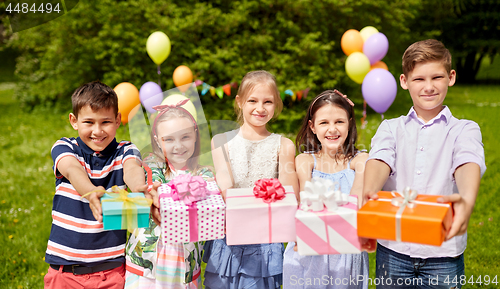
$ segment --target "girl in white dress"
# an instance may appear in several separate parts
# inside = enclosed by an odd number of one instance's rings
[[[241,126],[239,129],[215,136],[212,141],[212,153],[216,174],[216,179],[224,197],[227,189],[232,188],[246,188],[254,186],[255,181],[264,178],[278,178],[282,185],[292,185],[297,194],[298,184],[294,165],[295,149],[291,140],[268,131],[266,125],[271,119],[279,113],[283,105],[273,76],[265,71],[255,71],[247,73],[242,81],[235,100],[235,109]],[[284,248],[282,243],[228,246],[224,239],[205,243],[203,260],[207,263],[204,284],[206,289],[227,288],[241,288],[270,289],[279,288],[282,283],[283,257]]]

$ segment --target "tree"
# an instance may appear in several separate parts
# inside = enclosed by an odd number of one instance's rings
[[[411,36],[404,20],[413,17],[420,0],[403,1],[363,0],[294,1],[290,0],[269,1],[196,1],[132,0],[128,1],[90,0],[80,2],[65,15],[46,24],[14,34],[9,44],[22,52],[17,61],[17,72],[20,79],[17,95],[28,107],[43,104],[52,106],[62,102],[67,108],[72,91],[82,83],[98,79],[113,87],[120,82],[128,81],[139,87],[145,82],[157,79],[156,66],[148,57],[145,46],[147,37],[154,31],[161,30],[168,35],[172,43],[172,53],[162,65],[162,89],[173,88],[171,76],[176,67],[183,64],[191,68],[197,78],[215,86],[239,80],[250,70],[265,69],[276,75],[280,89],[287,88],[298,90],[310,87],[312,97],[325,89],[336,87],[360,99],[359,87],[346,77],[344,68],[345,56],[340,47],[340,40],[343,33],[350,28],[360,29],[369,25],[375,26],[389,38],[391,46],[388,56],[384,59],[391,69],[397,67],[400,72],[400,58],[405,44]],[[230,109],[232,99],[225,99],[220,105]],[[223,120],[229,109],[222,110],[214,104]],[[290,121],[290,130],[297,128],[297,122]],[[304,107],[297,106],[297,110],[303,111]]]
[[[441,1],[425,0],[416,20],[411,26],[423,36],[434,37],[442,41],[450,50],[453,56],[459,82],[464,83],[473,83],[480,68],[481,63],[484,57],[489,54],[492,60],[500,47],[500,2],[496,0],[447,0]]]

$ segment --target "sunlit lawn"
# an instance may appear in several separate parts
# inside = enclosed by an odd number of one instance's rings
[[[13,97],[13,85],[2,83],[0,87],[0,143],[2,154],[0,161],[0,174],[2,189],[0,196],[0,247],[4,251],[0,256],[0,288],[43,288],[43,276],[49,267],[43,260],[51,223],[51,204],[54,191],[54,181],[50,151],[52,144],[62,136],[76,136],[76,132],[71,128],[67,119],[67,113],[56,113],[49,111],[26,112],[19,109],[19,104]],[[488,170],[484,175],[474,213],[470,221],[468,245],[465,257],[467,281],[473,274],[475,281],[479,275],[493,277],[500,274],[500,225],[500,200],[499,196],[500,175],[499,168],[500,154],[498,147],[500,140],[500,131],[498,124],[500,113],[500,86],[457,86],[451,88],[445,102],[456,117],[474,120],[481,126]],[[370,140],[380,122],[380,116],[369,110],[367,127],[359,130],[360,136],[359,141],[360,147],[369,148]],[[406,91],[400,91],[394,104],[385,115],[386,119],[406,114],[411,105],[411,101]],[[121,126],[117,135],[118,139],[129,139],[128,133]],[[371,278],[374,278],[374,254],[371,258]],[[361,107],[358,103],[357,107],[358,122],[361,115]],[[476,284],[467,288],[480,287]]]

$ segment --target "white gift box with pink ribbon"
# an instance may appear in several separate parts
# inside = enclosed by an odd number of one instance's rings
[[[335,184],[329,180],[317,178],[313,178],[312,182],[306,182],[305,191],[300,192],[301,200],[301,205],[295,216],[298,252],[301,255],[357,254],[361,252],[361,246],[357,233],[357,196],[353,195],[345,195],[335,188]]]
[[[220,192],[215,182],[206,182],[200,177],[190,177],[196,179],[187,181],[181,178],[177,183],[173,179],[170,184],[163,184],[159,187],[158,191],[160,198],[161,228],[161,236],[162,240],[165,244],[172,243],[181,243],[220,239],[224,238],[225,203],[220,195]],[[182,185],[187,183],[187,187]]]
[[[227,216],[226,225],[226,241],[228,245],[262,244],[269,243],[279,243],[295,241],[295,231],[294,218],[298,205],[292,186],[282,186],[283,190],[283,198],[280,200],[265,202],[264,199],[256,197],[253,188],[246,188],[228,189],[226,196],[226,212]]]

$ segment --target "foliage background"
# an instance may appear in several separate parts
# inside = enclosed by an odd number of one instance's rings
[[[344,66],[346,57],[340,47],[341,36],[349,28],[359,29],[372,24],[389,38],[389,53],[383,60],[396,77],[401,73],[401,57],[407,46],[415,41],[432,37],[442,40],[457,60],[473,53],[473,65],[481,64],[473,81],[500,84],[500,60],[498,56],[498,10],[498,0],[410,0],[406,1],[364,0],[195,1],[174,1],[146,0],[112,1],[82,0],[67,14],[48,23],[16,33],[9,31],[9,20],[2,11],[0,15],[4,25],[0,25],[0,146],[3,153],[0,163],[3,190],[0,194],[0,246],[7,252],[0,255],[0,288],[42,288],[42,278],[48,267],[43,258],[50,227],[50,211],[54,188],[50,147],[61,136],[77,136],[67,121],[72,91],[81,84],[98,79],[112,87],[124,81],[132,82],[138,88],[147,81],[157,81],[156,65],[148,58],[145,46],[147,37],[156,30],[165,31],[172,43],[172,53],[162,65],[161,83],[164,90],[173,88],[172,71],[181,64],[187,65],[199,79],[216,87],[234,81],[239,82],[247,71],[264,68],[276,75],[280,90],[311,88],[308,98],[300,102],[285,101],[285,111],[271,125],[271,130],[294,138],[310,100],[324,89],[337,88],[354,100],[358,126],[362,110],[362,96],[359,86],[346,77]],[[476,120],[482,128],[488,169],[482,181],[479,197],[469,227],[469,244],[466,257],[466,275],[496,276],[500,269],[499,259],[500,255],[498,198],[500,178],[496,145],[500,140],[497,128],[500,85],[461,86],[464,74],[459,72],[458,85],[450,89],[446,103],[457,117]],[[216,99],[207,94],[202,99],[207,120],[234,120],[233,105],[234,90],[232,96]],[[359,129],[359,146],[366,149],[380,122],[380,116],[368,108],[368,124],[365,129]],[[408,93],[400,89],[394,103],[384,117],[390,118],[405,114],[412,103]],[[118,131],[117,139],[130,139],[126,125]],[[372,278],[375,264],[371,255]],[[483,287],[476,284],[470,288]]]

